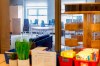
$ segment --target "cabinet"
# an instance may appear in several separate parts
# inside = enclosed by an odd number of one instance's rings
[[[100,7],[99,9],[100,3],[79,3],[81,4],[78,3],[76,4],[65,4],[65,10],[64,14],[83,14],[83,23],[75,23],[71,24],[73,23],[65,24],[65,33],[67,29],[67,31],[74,31],[75,33],[75,35],[71,35],[70,39],[69,39],[65,37],[65,45],[68,46],[77,46],[78,43],[77,42],[83,41],[83,43],[84,47],[88,47],[89,49],[89,47],[96,48],[100,49],[100,21],[96,22],[95,18],[96,20],[96,15],[100,15]],[[81,33],[78,31],[82,31],[81,36],[79,35],[78,37],[78,33]],[[74,38],[75,38],[73,42],[72,39]],[[88,9],[86,8],[87,6],[88,4]]]

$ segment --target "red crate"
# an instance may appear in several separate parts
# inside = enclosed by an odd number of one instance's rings
[[[74,62],[75,66],[98,66],[98,61],[86,61],[78,60],[74,60]]]
[[[73,66],[74,65],[74,61],[73,58],[64,58],[60,56],[59,55],[59,60],[60,66]]]

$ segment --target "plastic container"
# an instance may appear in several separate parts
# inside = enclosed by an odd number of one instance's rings
[[[65,50],[67,51],[62,51],[61,53],[61,57],[68,58],[74,58],[76,54],[76,52],[72,50]]]
[[[74,62],[73,58],[64,58],[60,56],[59,57],[59,62],[60,66],[74,66]]]
[[[98,61],[88,61],[76,60],[77,59],[74,60],[75,66],[98,66]]]
[[[6,64],[9,64],[9,60],[10,54],[14,53],[15,52],[17,51],[15,49],[11,49],[11,50],[6,51],[4,54],[6,62]]]

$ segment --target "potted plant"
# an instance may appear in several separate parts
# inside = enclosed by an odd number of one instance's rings
[[[9,65],[10,66],[18,66],[17,55],[16,53],[12,53],[11,55],[10,53]]]
[[[29,56],[30,50],[30,46],[29,42],[24,39],[22,40],[24,41],[17,40],[16,43],[16,50],[18,57],[18,66],[29,66]]]

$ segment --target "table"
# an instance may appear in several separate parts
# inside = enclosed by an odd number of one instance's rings
[[[0,66],[9,66],[9,64],[6,64],[4,57],[4,54],[0,54]],[[98,65],[99,66],[100,66],[100,60]]]
[[[9,64],[6,64],[6,63],[5,59],[4,54],[0,54],[0,66],[9,66]],[[32,50],[31,51],[35,50],[40,51],[46,50],[48,48],[46,47],[38,47]]]
[[[0,54],[0,63],[1,63],[5,61],[4,56],[4,54]]]
[[[6,64],[4,56],[4,54],[0,54],[0,66],[8,66],[10,65]]]
[[[54,33],[54,29],[55,31],[54,27],[32,27],[31,30],[31,34],[33,32],[37,32],[35,33],[39,35],[40,34],[47,34]]]

